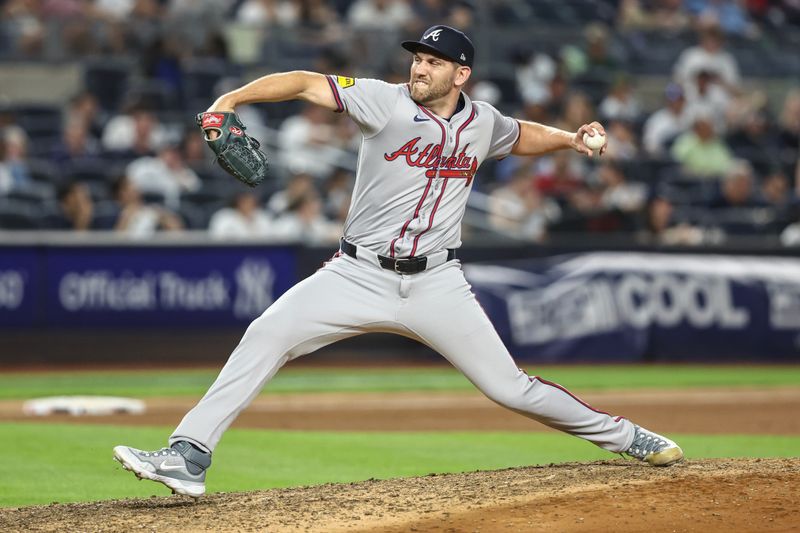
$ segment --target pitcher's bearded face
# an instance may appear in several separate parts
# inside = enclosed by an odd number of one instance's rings
[[[412,99],[417,102],[424,105],[446,96],[453,88],[456,75],[458,71],[458,65],[454,63],[430,54],[420,52],[414,55],[410,71],[410,81],[409,86]]]

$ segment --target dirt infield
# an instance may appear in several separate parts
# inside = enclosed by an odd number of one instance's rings
[[[550,431],[546,427],[500,407],[478,393],[440,393],[399,392],[395,393],[355,393],[285,394],[261,396],[240,416],[234,427],[310,430],[383,431],[443,430]],[[776,388],[764,390],[732,389],[614,392],[602,392],[582,395],[583,399],[598,408],[611,413],[624,416],[662,432],[710,434],[755,434],[800,435],[800,388]],[[70,417],[62,415],[38,417],[34,420],[99,424],[159,425],[175,426],[195,403],[196,398],[162,398],[146,400],[147,413],[139,416]],[[32,420],[23,414],[21,401],[0,402],[0,421]]]
[[[716,531],[758,532],[796,531],[800,523],[800,460],[795,459],[691,461],[661,470],[636,462],[619,460],[388,480],[242,493],[214,494],[197,501],[178,496],[79,504],[63,504],[15,509],[0,509],[0,531],[80,531],[84,532],[173,531],[365,532],[378,531],[397,533],[412,531],[461,532],[524,531],[590,532],[607,531],[645,531],[649,532]]]

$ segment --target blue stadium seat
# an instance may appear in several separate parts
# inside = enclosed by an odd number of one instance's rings
[[[230,64],[220,60],[200,58],[187,60],[184,65],[184,109],[205,109],[215,98],[215,85],[225,76],[231,74]]]
[[[165,198],[163,194],[158,192],[147,191],[149,192],[142,192],[141,195],[143,201],[147,204],[152,204],[165,205]]]
[[[211,214],[210,210],[190,204],[182,204],[177,214],[181,217],[187,229],[196,230],[202,230],[207,229],[209,219]]]
[[[107,111],[118,111],[123,97],[127,93],[129,76],[133,70],[131,61],[104,58],[87,61],[84,65],[84,85],[88,91],[96,97],[101,107]]]
[[[682,52],[694,44],[693,38],[687,35],[655,32],[633,32],[624,36],[622,41],[628,53],[628,61],[627,68],[631,74],[654,75],[671,75],[675,63]]]
[[[59,137],[62,125],[62,113],[60,107],[43,104],[24,104],[17,105],[10,109],[15,116],[18,125],[24,129],[30,139],[32,144],[40,143],[42,139],[46,140]]]
[[[93,229],[102,230],[113,230],[120,213],[119,208],[115,202],[109,201],[100,201],[95,203],[92,222]]]
[[[140,81],[135,84],[130,86],[125,96],[126,100],[140,102],[149,109],[163,112],[176,109],[181,105],[181,96],[175,92],[175,88],[163,81],[157,80],[147,80],[145,81]]]
[[[112,165],[104,160],[97,160],[95,161],[76,161],[65,164],[62,170],[65,177],[71,181],[85,181],[108,182],[112,180]]]
[[[55,186],[51,183],[34,181],[21,187],[16,187],[4,195],[7,199],[34,207],[39,206],[46,202],[55,200],[56,196]]]
[[[27,162],[28,169],[33,180],[44,183],[58,184],[63,181],[63,175],[60,169],[48,160],[39,158],[30,158]]]
[[[45,135],[41,134],[37,137],[30,137],[30,141],[28,144],[28,153],[29,157],[38,158],[48,158],[52,155],[53,151],[61,142],[62,138],[60,134],[56,131],[55,135]]]
[[[96,202],[110,200],[112,195],[110,187],[107,181],[104,179],[97,180],[94,179],[90,180],[82,180],[89,190],[90,195],[93,201]]]
[[[230,191],[223,192],[217,189],[205,187],[203,189],[192,192],[186,192],[181,195],[181,204],[187,203],[198,206],[216,205],[225,202],[230,195]]]
[[[724,209],[715,209],[711,211],[711,215],[715,221],[717,226],[730,235],[756,235],[772,233],[777,233],[780,224],[777,218],[777,212],[771,208],[728,208]]]
[[[41,225],[38,217],[36,208],[25,203],[8,199],[10,200],[0,200],[0,230],[28,230],[39,229]]]
[[[505,104],[518,104],[521,100],[518,90],[516,78],[512,76],[493,76],[488,78],[488,80],[496,85],[500,91],[501,95],[501,102]]]

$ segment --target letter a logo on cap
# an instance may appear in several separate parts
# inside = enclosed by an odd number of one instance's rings
[[[442,31],[442,29],[438,29],[433,31],[428,34],[423,36],[423,40],[428,40],[426,39],[432,38],[433,41],[438,41],[439,36]]]

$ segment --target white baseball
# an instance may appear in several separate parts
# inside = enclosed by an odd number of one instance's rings
[[[589,148],[593,150],[598,150],[603,147],[606,143],[606,136],[599,133],[596,128],[591,128],[594,132],[594,136],[589,136],[588,133],[584,133],[583,140],[584,144]]]

